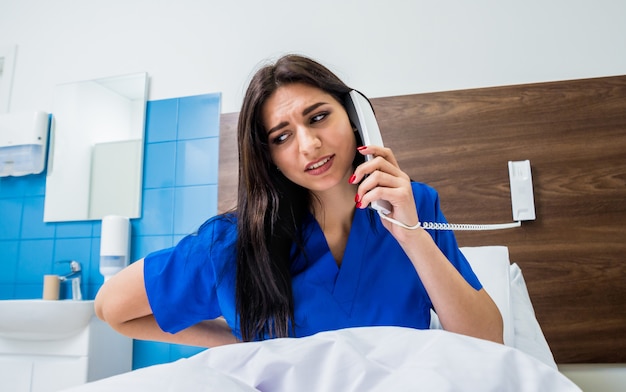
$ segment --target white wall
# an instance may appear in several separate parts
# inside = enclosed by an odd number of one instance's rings
[[[88,0],[0,0],[0,45],[18,45],[10,110],[51,110],[52,89],[55,84],[141,71],[150,73],[150,100],[214,92],[223,92],[223,112],[238,111],[244,87],[254,67],[263,59],[286,52],[297,52],[313,56],[331,67],[349,84],[372,97],[533,82],[626,74],[626,2],[619,0],[536,0],[514,1],[490,0],[388,0],[384,1],[334,0],[301,1],[279,0]]]
[[[150,75],[150,100],[222,91],[222,113],[238,111],[247,80],[261,60],[287,52],[297,52],[315,57],[337,72],[347,83],[372,97],[469,88],[626,74],[626,2],[619,0],[472,0],[384,0],[319,0],[313,1],[275,0],[54,0],[0,0],[0,47],[17,44],[17,50],[10,111],[35,110],[51,111],[53,88],[56,84],[145,71]],[[567,368],[568,376],[580,376],[596,384],[593,377],[605,377],[593,368]],[[623,378],[626,370],[621,366],[613,369]]]

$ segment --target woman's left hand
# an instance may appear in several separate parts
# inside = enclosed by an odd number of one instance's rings
[[[372,154],[374,158],[358,166],[354,172],[353,183],[361,182],[358,187],[357,196],[357,208],[366,208],[374,201],[382,199],[388,201],[392,207],[388,216],[409,226],[415,225],[419,221],[409,176],[401,170],[393,153],[389,148],[377,146],[365,146],[358,149],[359,153],[366,155]],[[410,231],[383,219],[382,223],[398,241],[403,241]]]

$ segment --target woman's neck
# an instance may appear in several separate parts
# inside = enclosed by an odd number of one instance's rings
[[[313,205],[312,210],[314,216],[321,228],[332,253],[338,265],[340,265],[347,242],[350,231],[355,210],[355,205],[354,198],[356,194],[356,186],[351,185],[344,187],[338,187],[328,191],[315,193],[312,198]]]
[[[331,189],[321,192],[314,192],[311,199],[312,203],[311,209],[314,216],[322,227],[337,224],[350,225],[353,217],[355,204],[355,197],[357,190],[357,185],[346,184],[345,186],[337,186]]]

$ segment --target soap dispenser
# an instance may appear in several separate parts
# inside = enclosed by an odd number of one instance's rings
[[[130,221],[128,217],[113,215],[109,215],[102,218],[101,233],[100,258],[100,272],[104,277],[105,281],[115,274],[129,265],[130,251]]]

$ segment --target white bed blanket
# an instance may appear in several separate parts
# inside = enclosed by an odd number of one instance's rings
[[[274,392],[313,391],[333,392],[400,391],[581,391],[571,381],[551,367],[517,349],[440,330],[421,330],[393,327],[361,327],[320,333],[311,337],[279,339],[220,347],[207,350],[192,357],[168,364],[156,365],[70,389],[74,392],[128,391],[140,392],[179,391],[270,391]]]

